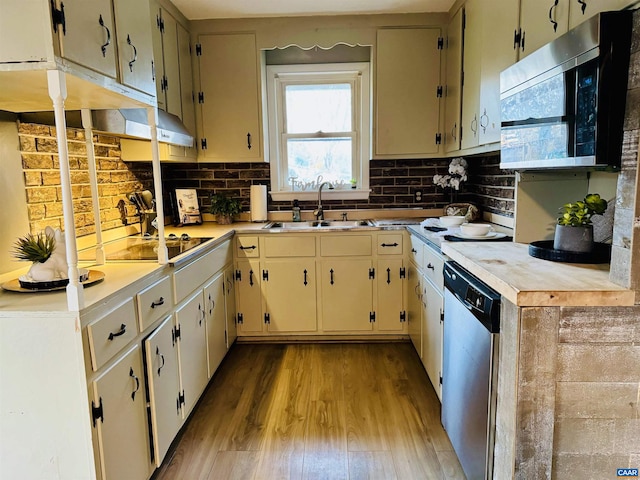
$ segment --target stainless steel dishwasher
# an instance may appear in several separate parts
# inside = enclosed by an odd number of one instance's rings
[[[493,457],[499,333],[500,295],[484,284],[455,262],[445,262],[444,273],[445,292],[444,297],[443,371],[441,419],[468,480],[492,479]]]

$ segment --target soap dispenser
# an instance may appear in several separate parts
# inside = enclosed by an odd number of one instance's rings
[[[292,220],[295,222],[300,222],[301,220],[301,210],[299,206],[299,203],[297,199],[294,199],[293,203],[292,214]]]

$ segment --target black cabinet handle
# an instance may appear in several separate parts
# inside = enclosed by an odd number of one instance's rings
[[[456,135],[457,125],[457,121],[452,128],[451,132],[451,136],[453,140],[455,140],[457,139]]]
[[[164,298],[162,297],[160,297],[156,303],[156,301],[152,301],[151,306],[151,308],[156,308],[154,307],[160,306],[164,304]]]
[[[480,126],[483,130],[483,133],[486,133],[486,129],[489,123],[489,119],[487,113],[486,114],[486,109],[485,107],[484,112],[480,117]],[[486,124],[483,120],[483,118],[486,119]]]
[[[390,284],[391,283],[390,274],[390,268],[387,268],[387,284]]]
[[[435,271],[435,266],[430,263],[428,263],[427,268],[427,269],[431,269],[431,270]]]
[[[252,147],[252,141],[251,134],[249,131],[247,134],[247,148],[250,150]]]
[[[398,245],[398,243],[389,244],[383,243],[382,242],[381,247],[397,247]]]
[[[132,42],[129,35],[127,35],[127,44],[131,46],[133,49],[133,59],[127,63],[129,64],[130,72],[133,72],[133,65],[137,60],[137,50],[135,46]]]
[[[199,303],[198,306],[198,310],[200,313],[199,325],[201,326],[203,321],[205,318],[205,311]]]
[[[477,133],[478,129],[477,130],[478,123],[477,119],[477,115],[474,115],[474,117],[472,121],[470,126],[471,130],[473,132],[474,138]]]
[[[253,250],[257,248],[255,245],[251,245],[251,246],[244,247],[246,246],[239,246],[240,250]]]
[[[250,286],[253,286],[254,282],[253,281],[253,270],[250,270],[249,275],[249,282]]]
[[[304,280],[303,283],[306,287],[308,283],[307,280],[307,273],[308,273],[306,269],[303,272],[304,276]]]
[[[108,337],[109,342],[110,341],[113,341],[114,338],[122,335],[125,334],[126,330],[126,324],[122,324],[121,323],[120,330],[114,333],[110,333]]]
[[[556,7],[558,6],[559,0],[555,0],[549,11],[549,19],[552,24],[553,24],[553,29],[555,33],[557,30],[558,22],[554,20],[553,14]]]
[[[107,36],[106,43],[104,43],[101,47],[101,49],[103,57],[106,57],[106,52],[107,48],[111,43],[111,34],[109,28],[105,25],[101,14],[99,17],[99,25],[105,29],[106,31]]]
[[[132,367],[130,367],[130,371],[129,376],[134,379],[136,383],[136,387],[134,391],[132,392],[131,397],[134,402],[135,400],[135,395],[139,389],[140,387],[140,383],[139,378],[135,375]]]
[[[332,269],[330,269],[330,284],[333,285],[334,283],[334,270]]]
[[[156,351],[156,355],[159,356],[160,356],[162,363],[159,367],[157,371],[158,376],[160,376],[161,372],[165,365],[165,362],[164,355],[160,353],[159,348],[157,345]]]
[[[586,1],[582,0],[577,0],[578,2],[581,6],[581,10],[583,15],[585,14],[585,11],[587,7]]]
[[[412,247],[411,252],[415,254],[416,252],[417,254],[417,250],[413,248]]]

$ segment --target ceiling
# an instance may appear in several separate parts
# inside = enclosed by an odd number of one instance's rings
[[[276,17],[291,16],[336,15],[364,14],[403,13],[448,12],[455,0],[308,0],[172,0],[173,4],[190,20],[221,18]]]

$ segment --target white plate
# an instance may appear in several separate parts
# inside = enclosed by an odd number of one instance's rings
[[[490,232],[486,235],[476,236],[469,235],[458,232],[454,236],[465,239],[474,240],[488,240],[492,239],[495,240],[506,237],[506,233],[494,232]]]

